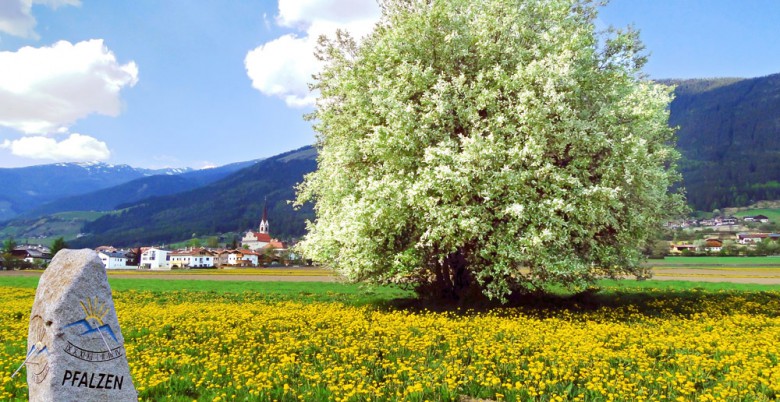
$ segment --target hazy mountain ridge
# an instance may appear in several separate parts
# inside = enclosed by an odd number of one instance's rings
[[[22,215],[22,217],[27,218],[67,211],[108,211],[116,209],[121,205],[131,203],[152,197],[174,194],[198,188],[221,179],[235,172],[258,162],[260,160],[251,160],[207,169],[195,170],[189,169],[167,170],[162,173],[136,179],[111,187],[83,194],[63,198],[40,206]],[[181,174],[174,174],[175,171],[181,171]]]
[[[65,197],[103,189],[153,174],[176,174],[181,170],[175,169],[162,169],[158,170],[133,168],[127,165],[113,165],[96,162],[91,163],[62,163],[16,168],[0,168],[0,182],[2,186],[0,190],[0,220],[8,219],[33,209],[45,203]]]

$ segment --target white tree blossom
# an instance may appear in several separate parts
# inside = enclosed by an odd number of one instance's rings
[[[601,276],[640,275],[641,248],[664,217],[682,208],[683,197],[668,190],[680,178],[675,169],[674,130],[667,125],[671,88],[645,80],[640,73],[644,60],[635,31],[617,31],[601,34],[595,31],[596,6],[577,0],[386,0],[381,3],[383,14],[373,33],[359,44],[342,32],[332,39],[321,38],[319,55],[326,65],[313,86],[322,93],[312,117],[317,132],[318,168],[299,186],[298,203],[315,202],[316,217],[300,247],[309,257],[333,267],[354,281],[412,283],[420,293],[460,298],[477,289],[491,298],[503,299],[514,291],[538,288],[549,282],[581,287]]]

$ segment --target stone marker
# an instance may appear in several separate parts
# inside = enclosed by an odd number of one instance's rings
[[[27,377],[30,401],[137,401],[137,394],[131,378],[122,336],[104,266],[94,250],[85,249],[81,250],[63,250],[58,252],[40,279],[32,309],[28,334]]]

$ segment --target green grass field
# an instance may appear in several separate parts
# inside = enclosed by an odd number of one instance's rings
[[[273,300],[294,300],[300,302],[312,301],[325,302],[341,302],[353,305],[382,304],[398,299],[411,299],[415,297],[413,292],[392,286],[373,286],[361,284],[318,282],[273,282],[251,281],[227,281],[113,278],[109,276],[109,280],[112,290],[122,292],[126,291],[151,292],[162,295],[174,292],[194,292],[220,294],[239,294],[256,293]],[[780,287],[776,285],[743,284],[722,282],[718,283],[687,281],[660,281],[654,280],[640,281],[625,279],[627,280],[600,280],[597,286],[601,290],[593,293],[605,297],[618,297],[630,293],[641,293],[657,295],[666,294],[676,297],[681,297],[690,292],[754,292],[777,291]],[[27,276],[9,276],[0,274],[0,287],[36,288],[39,278]],[[549,297],[573,297],[573,292],[560,288],[552,288]]]
[[[754,257],[727,257],[713,256],[691,257],[669,256],[663,259],[652,259],[647,261],[646,265],[660,268],[663,267],[709,268],[728,267],[776,267],[780,268],[780,257],[776,256],[762,257],[764,256]]]
[[[767,216],[771,222],[780,222],[780,209],[774,208],[758,208],[756,209],[751,209],[743,211],[736,212],[734,215],[738,217],[750,216],[761,215]]]
[[[380,303],[397,298],[411,297],[413,293],[392,287],[379,287],[355,284],[316,282],[281,282],[235,281],[181,280],[159,279],[136,279],[114,278],[109,277],[109,282],[113,291],[127,291],[150,292],[160,295],[170,294],[174,292],[193,292],[223,294],[240,294],[253,293],[267,296],[267,299],[280,300],[319,301],[332,301],[345,302],[355,305],[362,305],[374,303]],[[6,276],[0,274],[0,286],[23,288],[37,288],[39,277]]]

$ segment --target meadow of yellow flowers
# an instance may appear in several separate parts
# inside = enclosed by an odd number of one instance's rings
[[[484,310],[480,312],[455,310],[435,312],[344,303],[271,298],[252,293],[114,291],[114,295],[133,378],[141,400],[218,401],[232,400],[435,401],[457,400],[463,396],[496,400],[551,401],[775,400],[780,397],[780,291],[707,293],[683,298],[646,298],[617,305],[579,305],[575,302],[556,308],[554,304]],[[0,368],[3,372],[0,400],[27,400],[26,375],[9,378],[25,355],[27,327],[35,290],[0,286]]]

